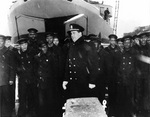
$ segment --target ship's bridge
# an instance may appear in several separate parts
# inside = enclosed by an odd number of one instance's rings
[[[104,12],[108,7],[108,9],[110,13],[108,16],[110,19],[112,16],[112,7],[108,5],[104,5],[100,4],[99,6],[100,10],[100,15],[104,17]]]
[[[108,7],[109,12],[110,12],[108,16],[108,18],[111,18],[112,16],[112,6],[103,4],[104,3],[100,3],[96,1],[88,1],[89,3],[95,5],[98,9],[99,7],[100,13],[100,14],[103,18],[104,16],[105,12],[104,14],[105,10],[107,10]]]

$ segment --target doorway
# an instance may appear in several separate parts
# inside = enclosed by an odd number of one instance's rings
[[[64,22],[74,16],[76,15],[72,15],[70,16],[60,17],[48,19],[45,19],[45,31],[48,32],[53,32],[57,33],[60,39],[60,43],[63,43],[66,36],[65,33],[66,35],[66,28]]]

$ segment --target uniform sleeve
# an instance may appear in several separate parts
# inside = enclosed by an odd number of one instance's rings
[[[98,61],[98,55],[95,47],[94,44],[89,46],[87,45],[86,44],[86,49],[88,52],[88,57],[87,55],[88,59],[88,65],[87,65],[89,72],[89,76],[90,80],[89,78],[89,83],[94,84],[95,84],[96,80],[98,77],[98,72],[99,74],[98,69],[99,68]]]
[[[9,51],[9,57],[8,55],[9,59],[8,57],[9,62],[8,60],[9,68],[9,81],[14,81],[16,76],[16,67],[15,56],[13,52],[11,51]]]
[[[37,74],[38,70],[37,72],[39,66],[39,62],[38,58],[39,60],[38,55],[35,55],[34,58],[33,69],[35,77],[38,78],[38,72]]]

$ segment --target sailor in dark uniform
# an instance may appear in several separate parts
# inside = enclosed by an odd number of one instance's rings
[[[29,32],[28,37],[28,45],[31,49],[32,47],[32,52],[34,49],[34,53],[35,55],[39,53],[38,43],[37,34],[38,30],[34,28],[29,28],[27,31]]]
[[[105,19],[108,23],[109,18],[109,14],[110,14],[108,7],[104,12],[104,21]]]
[[[137,52],[140,51],[140,35],[134,35],[133,38],[134,42],[133,40],[133,46],[132,46]]]
[[[11,43],[11,38],[13,37],[9,36],[5,36],[5,46],[9,51],[11,57],[11,61],[13,62],[14,78],[13,84],[11,85],[10,86],[10,95],[11,101],[10,99],[13,110],[15,107],[15,85],[16,87],[15,83],[16,85],[15,81],[16,71],[16,67],[15,54],[14,55],[15,51],[16,51],[18,50],[14,48]]]
[[[150,65],[140,60],[140,57],[143,56],[150,57],[150,50],[149,46],[146,41],[147,41],[147,33],[142,33],[138,36],[140,36],[140,46],[141,44],[138,58],[139,59],[138,68],[140,73],[139,75],[138,84],[138,88],[137,86],[138,92],[135,94],[138,94],[138,97],[135,99],[137,100],[138,114],[143,116],[145,117],[149,117],[150,115]]]
[[[118,38],[117,40],[117,44],[119,48],[119,51],[122,52],[123,52],[124,47],[123,44],[123,39],[122,38]]]
[[[109,102],[108,102],[109,104],[109,116],[114,116],[115,114],[116,98],[116,85],[117,71],[118,67],[119,53],[120,53],[117,45],[117,41],[116,43],[118,37],[116,36],[118,35],[112,34],[109,35],[109,39],[110,45],[104,49],[109,53],[111,66],[113,66],[110,68],[112,68],[108,75],[109,76],[108,85],[109,99],[108,98]]]
[[[113,34],[111,34],[107,37],[109,37],[109,41],[110,45],[104,49],[107,51],[110,52],[117,52],[118,50],[117,43],[117,39],[118,39],[117,35]]]
[[[69,52],[68,55],[66,69],[65,78],[63,82],[63,88],[68,90],[68,98],[75,98],[92,96],[92,93],[94,93],[90,90],[96,87],[95,82],[95,81],[98,76],[98,59],[96,51],[96,49],[94,50],[89,46],[87,42],[85,42],[83,36],[82,32],[84,31],[84,28],[77,24],[70,24],[71,37],[73,41],[73,42],[70,46]]]
[[[134,112],[134,96],[135,82],[135,78],[137,78],[136,61],[136,51],[131,47],[131,43],[132,37],[130,36],[126,36],[123,38],[124,50],[120,55],[120,62],[117,64],[119,64],[119,68],[117,72],[118,75],[117,80],[117,101],[116,105],[118,106],[117,109],[117,117],[132,117],[132,115]]]
[[[99,63],[98,62],[99,66],[98,70],[99,72],[99,76],[96,80],[96,83],[97,95],[100,102],[103,103],[103,100],[107,100],[108,102],[107,98],[108,100],[108,80],[110,76],[109,77],[110,73],[110,72],[112,68],[110,57],[109,53],[102,47],[101,42],[99,39],[100,38],[94,37],[96,38],[92,37],[92,41],[90,42],[93,42],[97,50],[98,57]]]
[[[19,50],[16,54],[17,58],[16,60],[18,64],[17,67],[17,71],[19,79],[19,103],[20,103],[18,115],[21,116],[25,115],[28,112],[30,112],[34,110],[36,105],[35,104],[35,96],[36,82],[34,71],[34,51],[32,54],[32,48],[31,50],[28,46],[28,39],[24,38],[21,38],[18,42],[20,45],[20,52]]]
[[[38,80],[38,92],[39,108],[38,115],[41,116],[53,116],[57,114],[59,112],[57,111],[56,113],[56,101],[58,101],[55,94],[56,94],[56,90],[57,86],[56,81],[57,80],[54,74],[55,74],[54,71],[55,66],[54,61],[54,57],[53,57],[51,52],[49,51],[48,50],[47,42],[45,41],[41,41],[39,45],[40,51],[40,53],[39,54],[35,56],[36,64],[35,63],[36,69],[36,73]]]
[[[30,28],[27,30],[29,33],[28,37],[29,35],[29,39],[30,38],[34,40],[36,40],[38,30],[34,28]]]
[[[11,54],[8,48],[5,47],[5,36],[1,35],[0,35],[0,117],[7,117],[11,116],[12,112],[12,104],[13,106],[12,102],[11,97],[12,99],[11,95],[12,97],[10,90],[10,85],[13,85],[15,77],[15,73],[13,67],[14,69],[13,63],[14,65]]]

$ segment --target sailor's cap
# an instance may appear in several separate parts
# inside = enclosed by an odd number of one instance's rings
[[[143,32],[138,36],[142,37],[146,36],[146,37],[150,36],[150,32],[148,30],[147,32]]]
[[[89,34],[86,38],[85,36],[85,40],[89,40],[95,42],[101,43],[101,41],[99,37],[96,36],[98,35],[93,34]]]
[[[119,42],[123,42],[123,38],[119,38],[115,41]]]
[[[27,43],[28,41],[28,39],[26,38],[22,38],[18,40],[17,43],[20,44]]]
[[[4,35],[3,35],[0,35],[0,39],[3,39],[5,42],[6,38]]]
[[[110,34],[108,37],[110,38],[108,39],[113,38],[117,40],[118,37],[116,37],[118,36],[114,34]]]
[[[37,29],[33,28],[29,28],[27,31],[30,33],[37,33],[39,31]]]
[[[133,39],[140,38],[140,36],[141,35],[137,34],[133,36]]]
[[[123,37],[123,42],[129,40],[131,41],[133,37],[129,35]]]
[[[43,47],[43,46],[47,45],[47,41],[45,40],[43,40],[38,43],[39,48]]]
[[[10,36],[5,36],[6,40],[11,40],[12,37]]]
[[[47,32],[45,33],[46,37],[52,36],[53,38],[54,34],[53,32]]]

